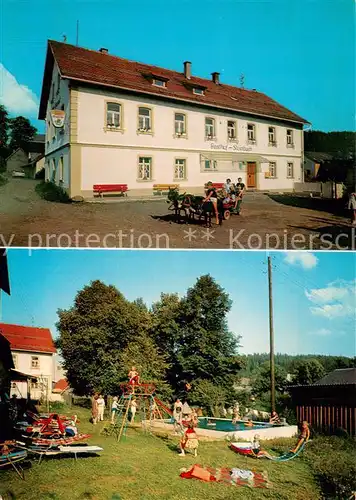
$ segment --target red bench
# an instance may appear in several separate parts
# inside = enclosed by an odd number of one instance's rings
[[[224,183],[212,183],[212,187],[219,190],[219,189],[223,189],[224,187]],[[206,189],[208,187],[206,183],[205,186]]]
[[[104,193],[120,193],[124,195],[127,195],[128,188],[128,184],[95,184],[97,185],[93,185],[93,193],[98,195],[102,197]]]

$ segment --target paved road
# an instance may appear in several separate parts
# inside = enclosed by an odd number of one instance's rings
[[[248,193],[244,199],[243,210],[241,216],[233,216],[221,226],[215,226],[210,230],[196,224],[176,224],[169,215],[166,200],[111,203],[61,204],[45,201],[39,198],[34,190],[35,181],[20,179],[13,179],[0,189],[0,243],[15,246],[84,247],[152,248],[192,248],[215,249],[245,248],[256,249],[274,248],[285,249],[334,249],[339,248],[352,249],[352,243],[355,249],[355,230],[351,227],[346,218],[328,213],[325,208],[317,209],[318,200],[302,199],[290,196],[270,196],[260,193]]]

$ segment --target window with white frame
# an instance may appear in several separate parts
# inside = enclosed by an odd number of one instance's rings
[[[32,379],[31,382],[31,389],[35,389],[33,390],[39,389],[39,383],[37,379]]]
[[[256,128],[254,124],[248,124],[247,127],[247,137],[248,143],[254,144],[256,141]]]
[[[186,115],[183,113],[175,113],[175,135],[178,136],[182,136],[186,135]]]
[[[174,175],[174,179],[178,180],[182,180],[186,179],[186,160],[177,158],[175,161],[175,168]]]
[[[40,367],[39,357],[37,356],[31,356],[31,368],[34,369],[39,369]]]
[[[293,178],[294,176],[294,166],[293,162],[288,162],[287,165],[287,177],[289,178]]]
[[[120,129],[122,128],[121,123],[122,125],[122,108],[121,104],[112,102],[108,102],[106,105],[106,127],[109,129]]]
[[[146,107],[139,107],[138,116],[138,131],[143,133],[146,132],[150,132],[152,128],[151,119],[151,109]]]
[[[62,155],[59,160],[59,181],[62,182],[63,182],[64,178],[64,160]]]
[[[287,147],[292,147],[294,146],[293,131],[292,129],[287,129],[286,134],[287,143]]]
[[[56,178],[56,170],[55,161],[53,158],[50,162],[50,180],[51,182],[55,182]]]
[[[269,127],[268,130],[268,141],[270,146],[276,146],[277,142],[276,141],[276,131],[275,127]]]
[[[138,175],[138,179],[141,180],[151,180],[152,178],[152,158],[150,157],[139,157]]]
[[[197,95],[204,95],[204,89],[196,87],[193,88],[193,93]]]
[[[18,358],[17,354],[12,354],[13,363],[15,368],[15,370],[18,366]]]
[[[237,130],[236,121],[232,120],[228,120],[227,124],[228,138],[230,140],[236,140],[237,136]]]
[[[213,118],[206,117],[205,120],[205,135],[207,139],[213,139],[215,136],[215,119]]]
[[[216,170],[217,166],[217,162],[215,160],[211,160],[207,159],[204,162],[204,169],[207,170]]]
[[[270,162],[269,165],[269,175],[267,175],[271,178],[276,178],[276,162]]]
[[[166,81],[156,78],[154,78],[152,82],[153,85],[155,86],[162,87],[166,87]]]

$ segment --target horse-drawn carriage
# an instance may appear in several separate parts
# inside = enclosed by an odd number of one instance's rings
[[[177,223],[187,223],[197,221],[199,224],[203,219],[206,227],[211,227],[212,223],[211,222],[213,216],[215,216],[214,207],[212,201],[205,201],[205,196],[194,195],[186,193],[180,194],[178,188],[169,190],[167,203],[170,203],[169,210],[174,211],[175,219]],[[232,199],[228,200],[221,189],[218,192],[217,208],[218,212],[220,226],[223,220],[228,220],[233,213],[235,213],[235,203]]]

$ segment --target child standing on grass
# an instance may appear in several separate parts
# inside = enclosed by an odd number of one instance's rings
[[[189,422],[188,427],[188,428],[184,434],[184,436],[180,442],[180,451],[179,455],[181,456],[185,456],[185,450],[191,450],[194,452],[194,456],[197,456],[197,451],[199,443],[197,434],[196,433],[193,422]]]
[[[115,422],[116,417],[118,410],[118,399],[115,395],[115,397],[113,397],[113,400],[111,408],[111,423],[114,424]]]
[[[130,405],[130,409],[131,417],[130,422],[133,423],[134,421],[135,416],[137,408],[137,403],[135,398],[133,398]]]

